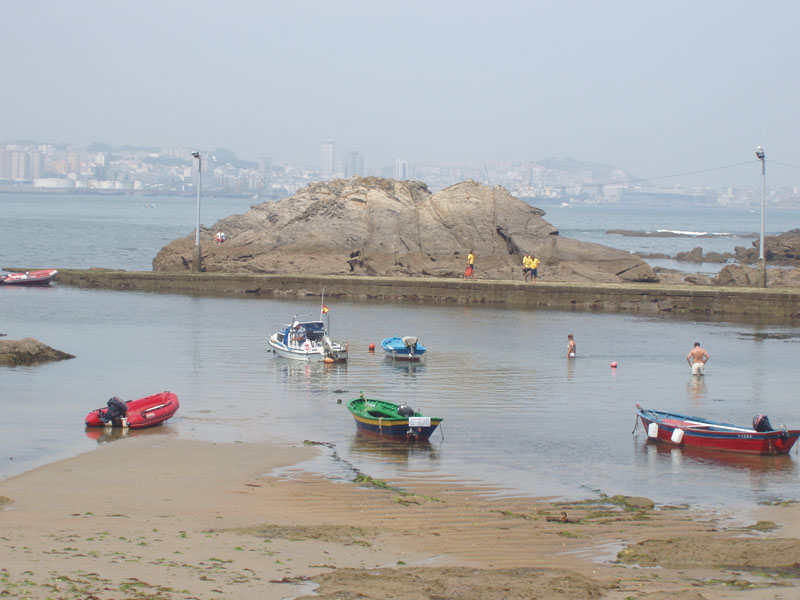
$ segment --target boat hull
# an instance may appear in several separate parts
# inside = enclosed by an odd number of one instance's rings
[[[0,277],[0,282],[4,285],[29,286],[49,286],[59,272],[55,269],[42,270],[22,273],[13,273]]]
[[[358,398],[348,402],[348,407],[354,419],[358,432],[362,434],[388,440],[414,442],[428,440],[444,419],[436,417],[423,417],[419,412],[410,417],[386,416],[380,415],[396,413],[397,405],[379,400]],[[378,408],[377,404],[389,409],[385,411],[371,409],[371,407]]]
[[[180,405],[176,394],[166,391],[139,399],[126,402],[128,407],[127,422],[129,428],[136,429],[151,427],[162,423],[173,416],[177,411]],[[92,410],[85,418],[85,426],[90,427],[101,427],[105,425],[100,417],[108,412],[108,407]],[[114,427],[120,426],[119,422],[113,422]]]
[[[649,439],[673,445],[711,450],[766,455],[788,454],[800,436],[800,430],[775,430],[760,432],[750,428],[715,422],[695,417],[640,408],[637,404],[637,413],[648,434]]]
[[[330,358],[334,362],[343,362],[347,360],[347,350],[346,346],[343,347],[339,344],[333,342],[333,353],[327,352],[323,346],[311,343],[306,347],[291,347],[286,345],[279,340],[279,334],[277,333],[270,336],[268,340],[268,345],[277,355],[288,359],[309,362],[324,362],[326,358]]]
[[[382,339],[381,346],[387,356],[394,360],[409,361],[420,361],[427,351],[425,347],[417,343],[412,347],[406,345],[401,337],[396,336]]]

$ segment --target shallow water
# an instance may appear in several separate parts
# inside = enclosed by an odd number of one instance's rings
[[[78,358],[32,367],[0,369],[3,418],[0,430],[3,477],[93,448],[109,440],[100,432],[84,432],[82,417],[115,394],[129,400],[169,388],[180,396],[181,410],[166,426],[129,435],[164,435],[216,441],[278,440],[299,443],[306,439],[334,445],[337,461],[328,449],[307,467],[335,477],[351,477],[353,467],[379,478],[433,477],[501,487],[507,492],[578,499],[594,493],[644,495],[662,502],[725,505],[797,497],[797,455],[771,457],[701,454],[649,445],[641,425],[633,436],[636,404],[746,424],[759,411],[769,414],[773,424],[800,425],[793,394],[798,337],[797,329],[620,315],[329,301],[332,335],[350,341],[351,359],[346,365],[304,364],[269,354],[265,338],[296,313],[311,315],[320,308],[318,302],[210,298],[84,290],[55,286],[42,289],[0,288],[3,330],[12,339],[31,336]],[[427,415],[444,417],[445,422],[429,443],[409,446],[361,437],[344,405],[362,390],[369,396],[411,404]],[[429,349],[425,363],[398,363],[367,348],[396,333],[417,335]],[[697,338],[712,355],[704,378],[692,378],[684,357]],[[575,332],[579,357],[565,360],[566,332]],[[753,332],[776,332],[791,336],[786,339],[757,339]]]
[[[352,478],[354,468],[383,479],[421,477],[473,482],[515,493],[582,498],[595,493],[645,495],[661,502],[724,506],[798,497],[798,456],[756,457],[671,450],[648,444],[640,425],[633,435],[636,404],[747,425],[756,413],[768,413],[773,424],[800,428],[800,415],[795,400],[799,328],[691,320],[675,316],[641,316],[456,306],[435,306],[329,301],[332,336],[350,341],[351,361],[341,365],[309,365],[278,358],[267,351],[266,337],[297,314],[319,315],[319,301],[212,298],[76,289],[57,284],[48,288],[0,288],[0,331],[13,340],[31,336],[78,358],[30,367],[0,368],[0,478],[110,443],[125,443],[117,434],[83,430],[83,417],[115,394],[129,400],[167,389],[179,394],[182,409],[164,426],[127,435],[168,436],[225,442],[240,440],[319,441],[332,445],[306,467],[336,478]],[[143,199],[0,194],[6,232],[0,256],[2,266],[104,267],[146,271],[162,244],[193,232],[195,200],[185,198]],[[444,424],[426,445],[391,444],[359,436],[345,405],[362,390],[369,396],[411,404],[428,415],[445,417]],[[416,335],[429,350],[422,364],[395,363],[367,347],[393,334]],[[204,199],[203,222],[210,225],[225,215],[246,210],[249,202]],[[705,378],[692,378],[685,357],[695,340],[712,354]],[[609,211],[588,212],[583,220],[570,211],[574,229],[585,221],[586,236],[602,237]],[[634,211],[626,223],[618,216],[615,228],[646,229],[647,213]],[[684,210],[674,214],[661,210],[658,219],[666,228],[683,228]],[[566,333],[575,333],[579,358],[566,361]],[[555,208],[548,217],[564,231]],[[780,333],[780,339],[759,336]]]

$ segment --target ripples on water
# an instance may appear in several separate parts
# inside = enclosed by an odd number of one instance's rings
[[[758,412],[767,412],[774,424],[800,425],[794,398],[797,329],[682,320],[677,318],[466,307],[330,302],[332,336],[350,341],[351,361],[341,365],[304,364],[275,357],[267,351],[266,336],[297,313],[313,314],[319,303],[252,299],[227,299],[83,290],[57,285],[48,289],[0,289],[4,331],[12,339],[31,336],[78,357],[72,360],[0,371],[4,418],[0,428],[4,476],[108,442],[98,433],[83,433],[82,417],[114,395],[129,399],[168,389],[179,394],[182,409],[164,428],[130,434],[164,435],[220,441],[271,439],[298,443],[306,439],[333,444],[338,461],[327,450],[307,466],[335,477],[351,477],[351,467],[388,480],[416,477],[460,480],[503,488],[505,492],[578,498],[595,493],[646,495],[663,502],[724,504],[796,497],[798,480],[797,458],[702,454],[648,445],[641,427],[634,436],[635,403],[745,424]],[[409,403],[429,415],[446,418],[428,444],[407,446],[360,438],[345,403],[363,390],[369,396]],[[430,350],[424,363],[395,363],[380,352],[380,339],[396,333],[417,335]],[[712,356],[704,379],[692,379],[684,357],[696,339]],[[566,361],[566,333],[575,333],[579,357]],[[758,339],[752,332],[786,333],[786,339]]]
[[[132,436],[195,438],[223,442],[239,440],[319,441],[334,445],[307,466],[336,478],[352,477],[352,468],[386,480],[421,477],[495,486],[512,493],[582,498],[595,493],[645,495],[660,502],[723,505],[798,497],[798,456],[770,457],[706,454],[649,445],[640,426],[634,436],[635,404],[745,424],[758,412],[768,413],[772,422],[800,429],[800,415],[795,400],[799,329],[658,317],[472,307],[329,302],[333,337],[350,340],[351,359],[347,365],[307,365],[278,358],[267,352],[266,337],[296,314],[318,314],[319,302],[208,298],[85,290],[56,285],[46,289],[0,288],[0,331],[15,339],[31,336],[78,358],[34,367],[0,368],[0,476],[7,476],[117,440],[116,433],[84,432],[82,418],[115,394],[128,400],[168,389],[180,395],[181,411],[163,427],[128,433]],[[149,271],[152,258],[166,242],[194,231],[194,198],[151,198],[145,211],[142,199],[72,196],[0,195],[4,226],[3,266],[107,267]],[[746,210],[715,213],[588,207],[584,210],[555,207],[546,216],[567,235],[609,244],[606,228],[757,231]],[[427,445],[392,444],[358,436],[345,404],[362,390],[370,396],[408,403],[446,421]],[[430,350],[421,365],[395,363],[380,354],[380,339],[394,334],[417,335]],[[230,213],[247,211],[249,201],[204,200],[202,222],[210,225]],[[692,379],[684,357],[696,339],[712,354],[705,378]],[[575,333],[579,358],[566,361],[566,333]],[[681,251],[706,243],[681,239]],[[781,333],[784,339],[759,339],[760,333]]]

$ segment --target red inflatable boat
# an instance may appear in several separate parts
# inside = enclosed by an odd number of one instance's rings
[[[166,391],[139,399],[123,402],[117,396],[110,399],[107,407],[96,409],[90,412],[85,419],[85,426],[90,427],[101,427],[105,426],[122,427],[126,426],[133,429],[150,427],[161,423],[173,416],[179,407],[179,402],[176,394]]]
[[[41,270],[26,272],[17,272],[4,275],[0,275],[0,284],[7,285],[49,285],[53,279],[57,276],[58,272],[56,269]]]

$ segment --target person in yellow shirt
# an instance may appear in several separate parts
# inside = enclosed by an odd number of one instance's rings
[[[474,263],[475,257],[471,249],[467,257],[468,263],[467,269],[465,273],[465,278],[468,277],[474,278]]]
[[[539,259],[532,255],[529,263],[530,267],[530,271],[531,281],[535,284],[538,274],[538,267],[540,263]]]
[[[530,256],[527,254],[525,254],[522,259],[522,269],[523,273],[524,281],[528,282],[530,275]]]

